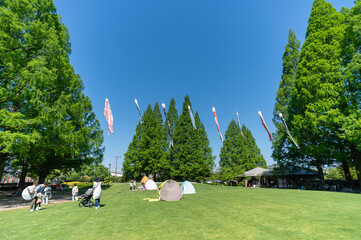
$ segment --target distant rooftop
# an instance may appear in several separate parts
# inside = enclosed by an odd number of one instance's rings
[[[313,170],[308,169],[295,166],[290,167],[286,168],[280,168],[276,165],[271,165],[266,169],[259,167],[257,167],[248,171],[244,173],[245,176],[250,177],[256,177],[261,175],[266,176],[270,176],[289,175],[317,175],[317,172]]]
[[[121,177],[124,175],[120,172],[115,173],[115,171],[110,171],[111,176]]]

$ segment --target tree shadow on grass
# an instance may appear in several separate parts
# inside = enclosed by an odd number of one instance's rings
[[[112,188],[112,185],[102,184],[101,186],[102,190],[105,190],[110,188],[111,186]]]

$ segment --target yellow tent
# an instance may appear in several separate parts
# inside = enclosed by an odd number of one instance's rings
[[[144,184],[148,181],[148,178],[149,177],[145,176],[141,179],[141,182],[139,183]]]

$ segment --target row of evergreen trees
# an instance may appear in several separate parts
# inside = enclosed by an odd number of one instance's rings
[[[323,184],[323,168],[328,165],[341,165],[344,171],[349,186],[351,186],[350,166],[355,166],[361,189],[361,110],[360,106],[361,94],[361,0],[356,0],[352,9],[344,8],[339,12],[329,3],[324,0],[314,0],[309,20],[305,41],[300,50],[300,43],[291,29],[283,58],[283,74],[277,94],[273,120],[277,128],[273,145],[273,158],[282,166],[294,165],[318,169],[320,184],[320,188]],[[294,137],[301,148],[297,149],[287,136],[277,115],[279,111],[283,113]]]
[[[136,179],[151,175],[158,181],[167,180],[165,179],[200,181],[211,176],[214,165],[214,158],[205,129],[197,111],[194,116],[196,128],[193,127],[187,106],[192,106],[188,95],[186,95],[183,103],[182,112],[178,117],[178,112],[175,106],[175,101],[172,97],[167,114],[173,138],[173,146],[169,147],[169,135],[166,121],[163,120],[160,108],[157,102],[153,108],[149,105],[143,116],[143,123],[139,122],[136,128],[136,132],[129,146],[124,158],[123,167],[123,176],[125,180]],[[244,125],[242,129],[244,136],[241,135],[241,131],[233,120],[227,130],[224,143],[220,155],[220,163],[221,171],[231,176],[232,178],[240,174],[257,166],[265,166],[265,162],[263,157],[260,152],[250,131]]]

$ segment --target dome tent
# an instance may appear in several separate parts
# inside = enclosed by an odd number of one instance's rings
[[[182,193],[185,194],[195,194],[196,192],[194,187],[192,183],[188,181],[184,181],[182,184],[181,189],[182,189]]]
[[[159,188],[159,192],[160,200],[165,201],[179,201],[182,197],[182,190],[178,183],[176,181],[172,180],[167,180],[161,184]]]
[[[157,184],[153,181],[155,180],[149,179],[148,179],[145,184],[145,190],[156,190],[158,189]]]

